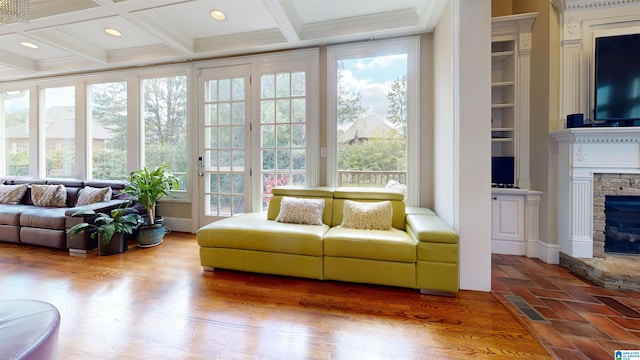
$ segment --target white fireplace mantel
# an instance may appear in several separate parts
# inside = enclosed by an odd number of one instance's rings
[[[595,127],[593,128],[577,128],[554,131],[549,134],[558,142],[558,240],[560,251],[570,256],[578,258],[593,258],[593,177],[594,173],[610,173],[635,174],[640,173],[640,127],[631,127],[609,128]]]

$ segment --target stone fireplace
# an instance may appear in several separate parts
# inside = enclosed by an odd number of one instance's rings
[[[558,142],[558,239],[560,264],[604,287],[620,289],[629,289],[640,290],[640,257],[605,253],[605,202],[607,196],[640,196],[640,127],[618,128],[584,127],[551,132],[551,136]]]

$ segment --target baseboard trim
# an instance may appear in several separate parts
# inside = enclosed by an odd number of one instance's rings
[[[181,218],[169,217],[163,216],[165,223],[169,230],[173,231],[182,232],[192,233],[193,231],[192,220],[188,218]]]

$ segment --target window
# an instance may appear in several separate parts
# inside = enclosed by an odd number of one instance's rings
[[[74,86],[66,86],[68,87],[47,88],[43,90],[44,102],[44,112],[40,126],[44,133],[45,137],[45,158],[46,162],[45,177],[75,177],[75,88]]]
[[[0,142],[3,142],[4,155],[0,162],[3,166],[0,167],[0,174],[12,176],[21,176],[28,175],[29,167],[29,91],[0,92],[0,108],[4,109],[4,113],[0,113],[0,128],[3,129],[4,135]]]
[[[167,163],[171,172],[179,179],[179,190],[187,190],[187,77],[183,75],[145,79],[142,82],[142,94],[143,102],[142,106],[144,143],[144,166],[148,168],[154,168],[163,164]]]
[[[409,201],[417,201],[417,165],[410,166],[417,160],[418,139],[417,102],[418,83],[417,56],[418,39],[397,40],[331,47],[328,51],[329,117],[328,121],[329,137],[328,182],[334,186],[382,187],[394,185],[407,193]]]
[[[123,81],[88,85],[88,121],[90,138],[91,166],[90,173],[92,179],[105,179],[120,180],[128,178],[127,166],[127,83]]]
[[[290,185],[306,185],[306,144],[306,72],[283,72],[279,73],[263,74],[261,78],[261,127],[261,184],[263,204],[263,209],[267,209],[272,187]]]

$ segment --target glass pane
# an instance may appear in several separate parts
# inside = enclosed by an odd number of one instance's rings
[[[338,169],[341,173],[338,186],[360,186],[385,187],[390,178],[406,184],[407,158],[407,137],[406,84],[408,67],[407,54],[380,56],[340,60],[337,64],[338,91],[337,96],[338,116],[337,141]]]
[[[46,177],[74,177],[75,173],[75,86],[51,88],[44,89],[44,121],[42,124],[45,133]]]
[[[232,129],[232,147],[235,148],[244,148],[245,146],[244,136],[245,134],[245,127],[243,126],[233,126]]]
[[[231,128],[229,127],[219,127],[218,130],[219,135],[218,139],[218,147],[221,148],[230,148],[231,146]]]
[[[244,196],[234,196],[232,197],[233,201],[233,213],[236,214],[240,214],[245,212],[244,200]]]
[[[273,74],[269,74],[265,75],[262,75],[261,80],[261,98],[274,98],[275,96],[275,75]]]
[[[210,167],[215,169],[218,165],[218,152],[215,150],[211,150],[210,153],[210,159],[209,157],[210,163]]]
[[[263,183],[262,190],[262,194],[271,194],[272,192],[271,193],[272,188],[276,186],[275,178],[275,174],[273,173],[263,173],[262,176],[262,185]]]
[[[291,150],[288,149],[284,150],[277,150],[277,159],[276,163],[277,165],[276,169],[279,170],[290,170],[290,151]]]
[[[237,101],[245,100],[244,99],[244,78],[234,78],[232,81],[232,100]]]
[[[297,72],[292,74],[292,79],[291,83],[292,88],[292,92],[291,96],[298,97],[302,97],[306,95],[306,76],[305,72]]]
[[[222,103],[218,104],[218,124],[221,125],[226,125],[230,124],[231,113],[230,110],[230,104],[228,103]]]
[[[289,98],[284,100],[277,100],[276,109],[276,122],[289,122],[291,121],[290,114],[290,102]]]
[[[218,209],[218,196],[213,195],[213,196],[208,197],[210,198],[210,213],[215,215],[218,214],[219,210]]]
[[[209,192],[213,193],[217,193],[218,191],[218,175],[216,174],[209,174],[210,179],[209,184]]]
[[[274,147],[275,145],[275,126],[271,125],[262,125],[261,128],[262,135],[261,136],[262,141],[261,145],[263,148],[270,147]]]
[[[127,130],[128,126],[127,111],[127,82],[119,82],[88,85],[89,109],[89,125],[91,130],[92,158],[92,167],[91,179],[105,179],[120,180],[128,178],[128,172],[126,168],[127,160]]]
[[[244,124],[245,120],[245,112],[244,103],[233,103],[232,106],[232,120],[233,124]]]
[[[145,139],[144,150],[144,167],[154,168],[164,163],[168,164],[170,171],[175,175],[182,178],[189,178],[182,176],[187,174],[187,135],[186,131],[187,125],[187,76],[172,76],[166,77],[146,79],[142,81],[143,97],[144,135]],[[179,190],[185,190],[189,181],[180,182]]]
[[[275,150],[263,150],[262,153],[262,170],[271,170],[275,169]]]
[[[262,114],[261,119],[261,123],[273,123],[275,120],[275,101],[271,100],[263,100],[261,103],[261,112]]]
[[[4,109],[4,115],[0,113],[0,117],[4,116],[4,123],[5,159],[6,163],[4,173],[0,168],[0,172],[10,176],[24,176],[28,175],[29,171],[28,167],[29,163],[29,100],[30,92],[27,90],[25,91],[6,92],[0,95],[0,99],[4,99],[4,104],[0,104],[0,109]]]
[[[209,141],[208,148],[217,148],[218,146],[218,137],[217,135],[218,129],[217,127],[213,127],[209,129]]]
[[[306,168],[306,157],[305,155],[306,153],[304,149],[295,149],[291,151],[292,155],[292,170],[305,170]]]
[[[277,174],[277,178],[276,185],[279,186],[285,186],[290,184],[290,178],[291,178],[290,174],[286,173],[288,174]]]
[[[221,79],[217,81],[219,85],[218,90],[218,101],[227,101],[231,100],[231,83],[230,79]]]
[[[277,147],[280,148],[285,147],[289,147],[291,143],[290,140],[290,132],[291,126],[289,125],[277,125],[277,131],[276,129],[277,137]]]
[[[207,97],[204,101],[209,102],[217,101],[217,80],[208,80],[207,83],[208,92]]]
[[[231,215],[231,197],[229,196],[220,196],[219,199],[219,213],[220,215],[224,215],[226,216]]]
[[[306,126],[303,124],[295,124],[291,126],[292,132],[291,138],[292,142],[291,146],[294,147],[298,147],[302,148],[306,147]]]
[[[306,120],[306,100],[304,99],[292,99],[292,122],[305,122]]]
[[[223,174],[219,174],[219,185],[220,189],[219,192],[223,194],[227,194],[231,193],[231,174],[225,173],[221,173]]]
[[[277,74],[276,83],[276,97],[280,98],[283,97],[289,97],[291,92],[290,91],[291,86],[290,81],[290,74],[288,73],[280,73],[282,74]]]
[[[205,109],[206,109],[208,115],[207,120],[209,121],[205,121],[205,125],[209,125],[213,126],[217,125],[218,121],[218,108],[217,104],[208,104],[210,105],[205,105]]]
[[[231,151],[229,150],[220,150],[219,153],[219,168],[222,169],[229,171],[231,166]]]
[[[232,191],[233,194],[243,194],[244,192],[244,178],[243,174],[235,174],[231,177],[233,178]]]
[[[243,150],[233,150],[232,153],[232,162],[233,170],[236,171],[243,171],[245,162],[245,160],[244,162],[245,156],[244,157],[245,151]]]
[[[293,174],[292,177],[292,185],[305,185],[306,183],[306,175],[304,174]]]

